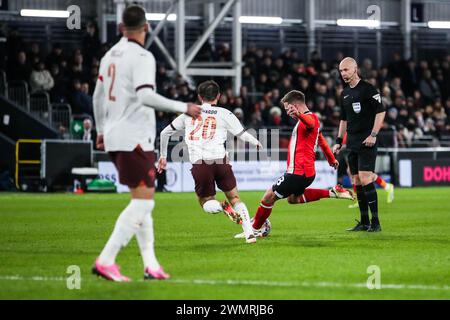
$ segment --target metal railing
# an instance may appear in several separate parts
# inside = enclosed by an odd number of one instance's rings
[[[70,125],[72,117],[72,112],[70,104],[54,103],[52,104],[51,105],[51,116],[50,121],[53,127],[58,130],[61,126],[62,126],[69,129]]]
[[[29,112],[30,108],[30,103],[28,85],[25,81],[14,81],[8,83],[8,98],[14,102],[15,102]]]
[[[2,95],[8,98],[8,85],[5,71],[1,70],[0,71],[0,95]]]
[[[33,114],[46,121],[51,122],[51,115],[50,98],[48,93],[44,91],[37,91],[39,92],[35,92],[30,95],[30,100],[29,111]]]

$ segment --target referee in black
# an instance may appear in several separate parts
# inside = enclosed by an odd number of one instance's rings
[[[381,231],[381,227],[378,216],[378,204],[377,193],[373,182],[375,178],[375,165],[377,153],[377,135],[383,124],[385,113],[385,109],[381,102],[381,96],[374,86],[363,80],[361,80],[358,74],[358,66],[355,60],[350,57],[346,57],[341,62],[339,66],[340,73],[346,85],[341,94],[340,100],[341,110],[341,118],[338,135],[336,143],[333,147],[333,153],[338,154],[342,146],[342,142],[346,132],[347,134],[347,147],[349,151],[348,160],[352,181],[356,186],[361,219],[356,226],[346,231],[360,231],[377,232]],[[369,207],[372,214],[372,218],[369,222]]]

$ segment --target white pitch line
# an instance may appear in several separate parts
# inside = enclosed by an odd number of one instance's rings
[[[297,282],[284,282],[270,281],[248,280],[223,280],[201,279],[172,279],[164,281],[166,283],[203,285],[248,285],[257,286],[280,287],[313,287],[336,288],[367,288],[366,283],[350,283],[328,282],[311,282],[307,281]],[[446,285],[441,286],[417,284],[382,284],[380,289],[405,290],[433,290],[450,291],[450,286]],[[0,281],[32,281],[55,282],[65,282],[67,279],[63,277],[51,277],[39,276],[25,277],[17,275],[11,276],[0,276]],[[134,282],[142,282],[145,281],[141,279]],[[89,278],[89,281],[94,281],[95,278]],[[81,281],[85,281],[87,280],[82,278]]]

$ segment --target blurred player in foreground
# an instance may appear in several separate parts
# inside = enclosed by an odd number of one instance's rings
[[[293,90],[286,94],[281,100],[288,115],[298,121],[293,130],[288,149],[287,170],[285,174],[279,178],[275,184],[269,189],[265,193],[255,215],[252,227],[255,235],[260,238],[263,234],[260,230],[266,220],[270,215],[273,207],[276,201],[286,198],[290,204],[298,204],[316,201],[325,198],[332,198],[353,200],[354,198],[351,191],[344,189],[340,186],[336,186],[330,189],[312,189],[308,188],[313,182],[315,178],[315,165],[316,147],[318,143],[324,153],[330,166],[337,169],[339,163],[335,158],[325,139],[321,133],[319,120],[316,114],[310,112],[305,103],[305,97],[303,93],[299,91]],[[234,237],[240,238],[243,234],[239,234]]]
[[[169,138],[178,131],[185,130],[185,141],[188,147],[190,160],[193,165],[191,172],[195,182],[195,190],[200,204],[205,212],[215,214],[223,211],[236,223],[242,223],[245,238],[247,243],[255,243],[256,239],[252,231],[248,210],[246,206],[240,199],[236,186],[236,180],[224,146],[229,132],[240,139],[260,149],[262,145],[255,137],[246,132],[236,116],[231,111],[216,106],[220,96],[220,89],[217,83],[213,81],[205,81],[198,86],[198,97],[202,104],[202,115],[197,120],[183,114],[178,117],[161,132],[161,154],[158,164],[158,171],[165,170],[167,165],[167,151]],[[224,192],[230,204],[226,201],[220,202],[215,199],[216,189],[216,184]]]
[[[111,236],[92,269],[93,273],[111,281],[131,281],[121,274],[115,260],[121,248],[126,246],[135,234],[144,263],[144,279],[165,279],[169,277],[164,271],[155,257],[152,212],[155,205],[153,198],[155,190],[154,183],[156,170],[154,165],[156,158],[154,151],[154,144],[156,133],[155,109],[168,112],[182,112],[196,118],[201,112],[200,106],[166,99],[156,93],[155,82],[156,64],[153,55],[143,47],[146,35],[149,29],[144,10],[141,6],[131,5],[124,10],[120,27],[123,36],[121,40],[109,50],[101,60],[100,71],[94,94],[94,112],[98,131],[97,144],[99,149],[105,149],[118,170],[120,183],[129,186],[132,200],[118,218]]]

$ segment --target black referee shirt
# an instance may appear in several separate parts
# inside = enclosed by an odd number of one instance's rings
[[[347,86],[342,91],[340,100],[341,112],[341,120],[347,121],[347,147],[350,149],[358,149],[362,146],[362,142],[370,135],[374,124],[376,114],[386,111],[381,101],[381,97],[377,89],[373,85],[361,79],[354,88]]]

